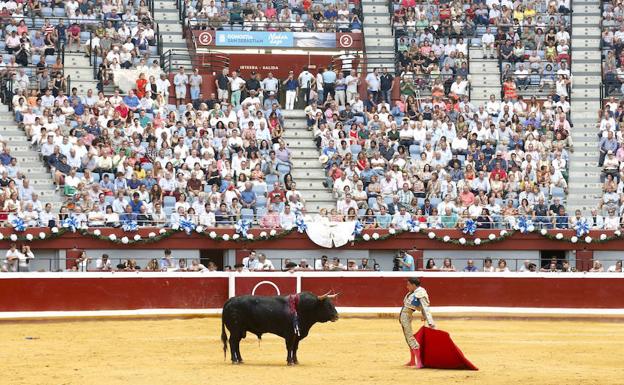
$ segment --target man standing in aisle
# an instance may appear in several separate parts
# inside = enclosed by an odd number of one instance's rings
[[[346,80],[342,72],[338,72],[338,78],[336,79],[335,88],[335,92],[336,96],[335,99],[339,107],[345,107],[346,105]]]
[[[366,78],[366,82],[368,93],[373,95],[373,99],[376,103],[378,101],[378,97],[380,86],[380,80],[378,72],[378,68],[375,68],[372,72],[368,74]]]
[[[176,99],[177,106],[183,104],[186,97],[186,90],[189,80],[187,74],[186,74],[183,66],[179,66],[179,72],[175,75],[174,80]]]
[[[269,72],[266,78],[263,79],[261,83],[261,87],[263,92],[263,99],[265,99],[269,97],[271,93],[278,94],[278,87],[279,83],[278,79],[273,76],[272,72]]]
[[[232,76],[230,80],[231,96],[230,100],[232,105],[236,108],[236,107],[240,106],[241,102],[241,93],[247,83],[239,76],[238,71],[232,71]]]
[[[495,37],[492,33],[490,27],[486,27],[486,32],[482,35],[481,42],[483,54],[484,59],[488,57],[494,60],[495,54],[494,56],[495,48]]]
[[[226,67],[223,68],[221,73],[217,76],[215,80],[215,84],[217,89],[217,94],[219,101],[227,101],[228,99],[229,91],[228,93],[230,79],[228,76],[229,69]]]
[[[353,70],[352,73],[345,78],[347,86],[346,91],[346,101],[348,104],[352,104],[354,100],[356,95],[358,95],[358,88],[360,81],[358,74]]]
[[[302,107],[308,106],[310,97],[310,92],[313,86],[314,86],[315,78],[308,70],[307,66],[302,69],[304,70],[298,75],[299,89],[300,95],[305,104]]]
[[[298,80],[294,79],[294,75],[293,71],[290,71],[287,79],[282,82],[285,88],[285,110],[293,110],[296,101],[299,88]]]
[[[193,73],[190,77],[189,84],[190,82],[190,90],[191,98],[192,102],[196,102],[199,99],[201,91],[201,87],[203,80],[202,76],[199,73],[199,69],[195,68]]]
[[[317,103],[322,104],[324,101],[326,97],[324,91],[324,84],[323,77],[324,69],[319,67],[315,80],[316,79],[317,102]]]
[[[260,99],[261,105],[263,100],[263,95],[260,94],[261,84],[260,79],[259,81],[257,72],[253,71],[252,73],[251,71],[251,77],[246,81],[245,86],[247,96],[245,97],[249,97],[251,95],[251,91],[255,91],[256,93],[255,95]]]
[[[421,320],[426,322],[429,328],[436,328],[429,308],[430,303],[427,291],[421,286],[419,278],[408,278],[406,287],[408,291],[403,301],[404,303],[400,313],[399,319],[407,343],[410,349],[410,361],[405,365],[410,367],[421,368],[423,367],[420,356],[419,345],[414,336],[411,324],[413,313],[418,310],[421,314]]]
[[[331,66],[325,71],[324,71],[322,75],[323,81],[323,88],[325,96],[325,101],[331,96],[335,101],[335,83],[337,78],[337,74],[336,74]]]
[[[391,104],[391,93],[392,95],[394,77],[388,72],[387,67],[382,68],[382,74],[380,77],[380,83],[381,97],[382,101],[386,103]]]

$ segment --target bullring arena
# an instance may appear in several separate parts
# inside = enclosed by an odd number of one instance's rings
[[[485,301],[498,306],[514,296],[521,305],[529,305],[536,290],[550,293],[544,304],[583,304],[587,287],[599,280],[617,296],[620,279],[594,275],[576,277],[545,273],[534,276],[518,273],[497,277],[490,274],[421,273],[422,281],[436,305],[433,310],[438,328],[447,331],[479,371],[471,371],[404,368],[403,364],[408,355],[396,316],[404,287],[405,273],[262,273],[232,274],[162,273],[158,276],[133,273],[78,273],[69,277],[44,272],[38,277],[0,279],[5,310],[9,296],[13,296],[13,310],[31,310],[3,313],[7,317],[23,317],[2,323],[2,362],[6,363],[5,382],[13,384],[197,383],[208,378],[218,378],[219,383],[261,384],[265,383],[302,384],[334,382],[383,384],[424,381],[428,383],[531,384],[618,384],[623,338],[620,312],[606,309],[581,310],[577,308],[523,307],[512,309],[499,306],[480,307],[454,306],[469,294],[476,304]],[[223,355],[220,334],[219,306],[233,289],[235,295],[253,292],[256,296],[272,295],[293,289],[319,291],[321,286],[341,293],[336,301],[341,317],[337,322],[317,324],[301,343],[298,367],[286,367],[283,339],[266,334],[260,342],[251,334],[240,345],[246,363],[234,367]],[[53,286],[56,304],[74,311],[51,311],[51,303],[43,305],[39,298],[50,293]],[[118,296],[124,288],[151,295]],[[119,310],[99,311],[86,310],[107,307],[112,299]],[[611,295],[598,289],[591,300],[600,300]],[[493,289],[508,293],[493,300],[490,293]],[[16,289],[25,282],[31,294],[22,294]],[[154,310],[120,310],[125,307],[149,308]],[[377,292],[366,292],[363,287],[377,287]]]
[[[618,0],[0,0],[0,385],[197,384],[237,385],[268,384],[623,384],[624,328],[624,134],[624,8]]]
[[[67,321],[3,324],[0,333],[4,371],[3,382],[13,384],[153,384],[210,382],[225,384],[315,384],[328,383],[361,384],[391,384],[421,382],[431,384],[621,384],[622,324],[607,322],[551,320],[490,320],[459,318],[439,321],[439,327],[450,332],[465,354],[479,367],[479,371],[417,370],[401,367],[407,357],[397,319],[361,318],[345,318],[333,324],[318,325],[303,343],[300,352],[300,366],[286,367],[283,339],[267,335],[259,345],[253,336],[240,346],[247,362],[235,367],[223,359],[219,338],[220,319],[209,318],[154,320],[98,320],[73,322]],[[39,338],[35,340],[25,340],[27,336]]]

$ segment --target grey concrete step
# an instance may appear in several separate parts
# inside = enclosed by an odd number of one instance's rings
[[[291,173],[295,180],[300,180],[301,178],[318,179],[316,180],[324,179],[326,175],[325,170],[321,168],[315,169],[310,168],[302,169],[295,167]],[[294,162],[295,166],[298,166],[302,163],[295,163]]]

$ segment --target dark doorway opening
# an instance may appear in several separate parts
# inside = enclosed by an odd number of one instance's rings
[[[223,271],[224,263],[224,250],[220,249],[201,249],[200,252],[200,260],[203,265],[207,266],[209,262],[213,262],[216,264],[219,271]]]
[[[540,250],[540,267],[544,269],[549,269],[551,262],[556,262],[557,266],[557,269],[561,269],[562,263],[565,259],[566,255],[565,254],[565,250]]]

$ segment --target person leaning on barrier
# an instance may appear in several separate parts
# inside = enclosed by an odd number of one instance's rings
[[[97,259],[96,262],[96,269],[102,271],[108,271],[112,269],[112,264],[108,254],[102,254],[101,258]]]
[[[470,260],[467,260],[467,264],[465,268],[464,266],[463,272],[478,272],[478,268],[474,265],[474,261],[472,259],[468,259]]]
[[[273,263],[268,259],[264,253],[258,253],[258,259],[256,265],[254,269],[256,271],[271,271],[275,270]]]
[[[367,271],[373,270],[373,267],[369,265],[369,259],[367,258],[362,258],[361,261],[360,266],[359,264],[358,270],[363,270]]]
[[[312,269],[310,265],[308,263],[306,259],[301,259],[296,269],[299,271],[311,271]]]
[[[145,270],[152,271],[159,271],[161,270],[157,259],[156,258],[152,258],[148,263],[145,268]]]
[[[328,270],[328,256],[326,255],[322,255],[320,259],[316,259],[315,264],[315,268],[313,269],[319,271]]]

